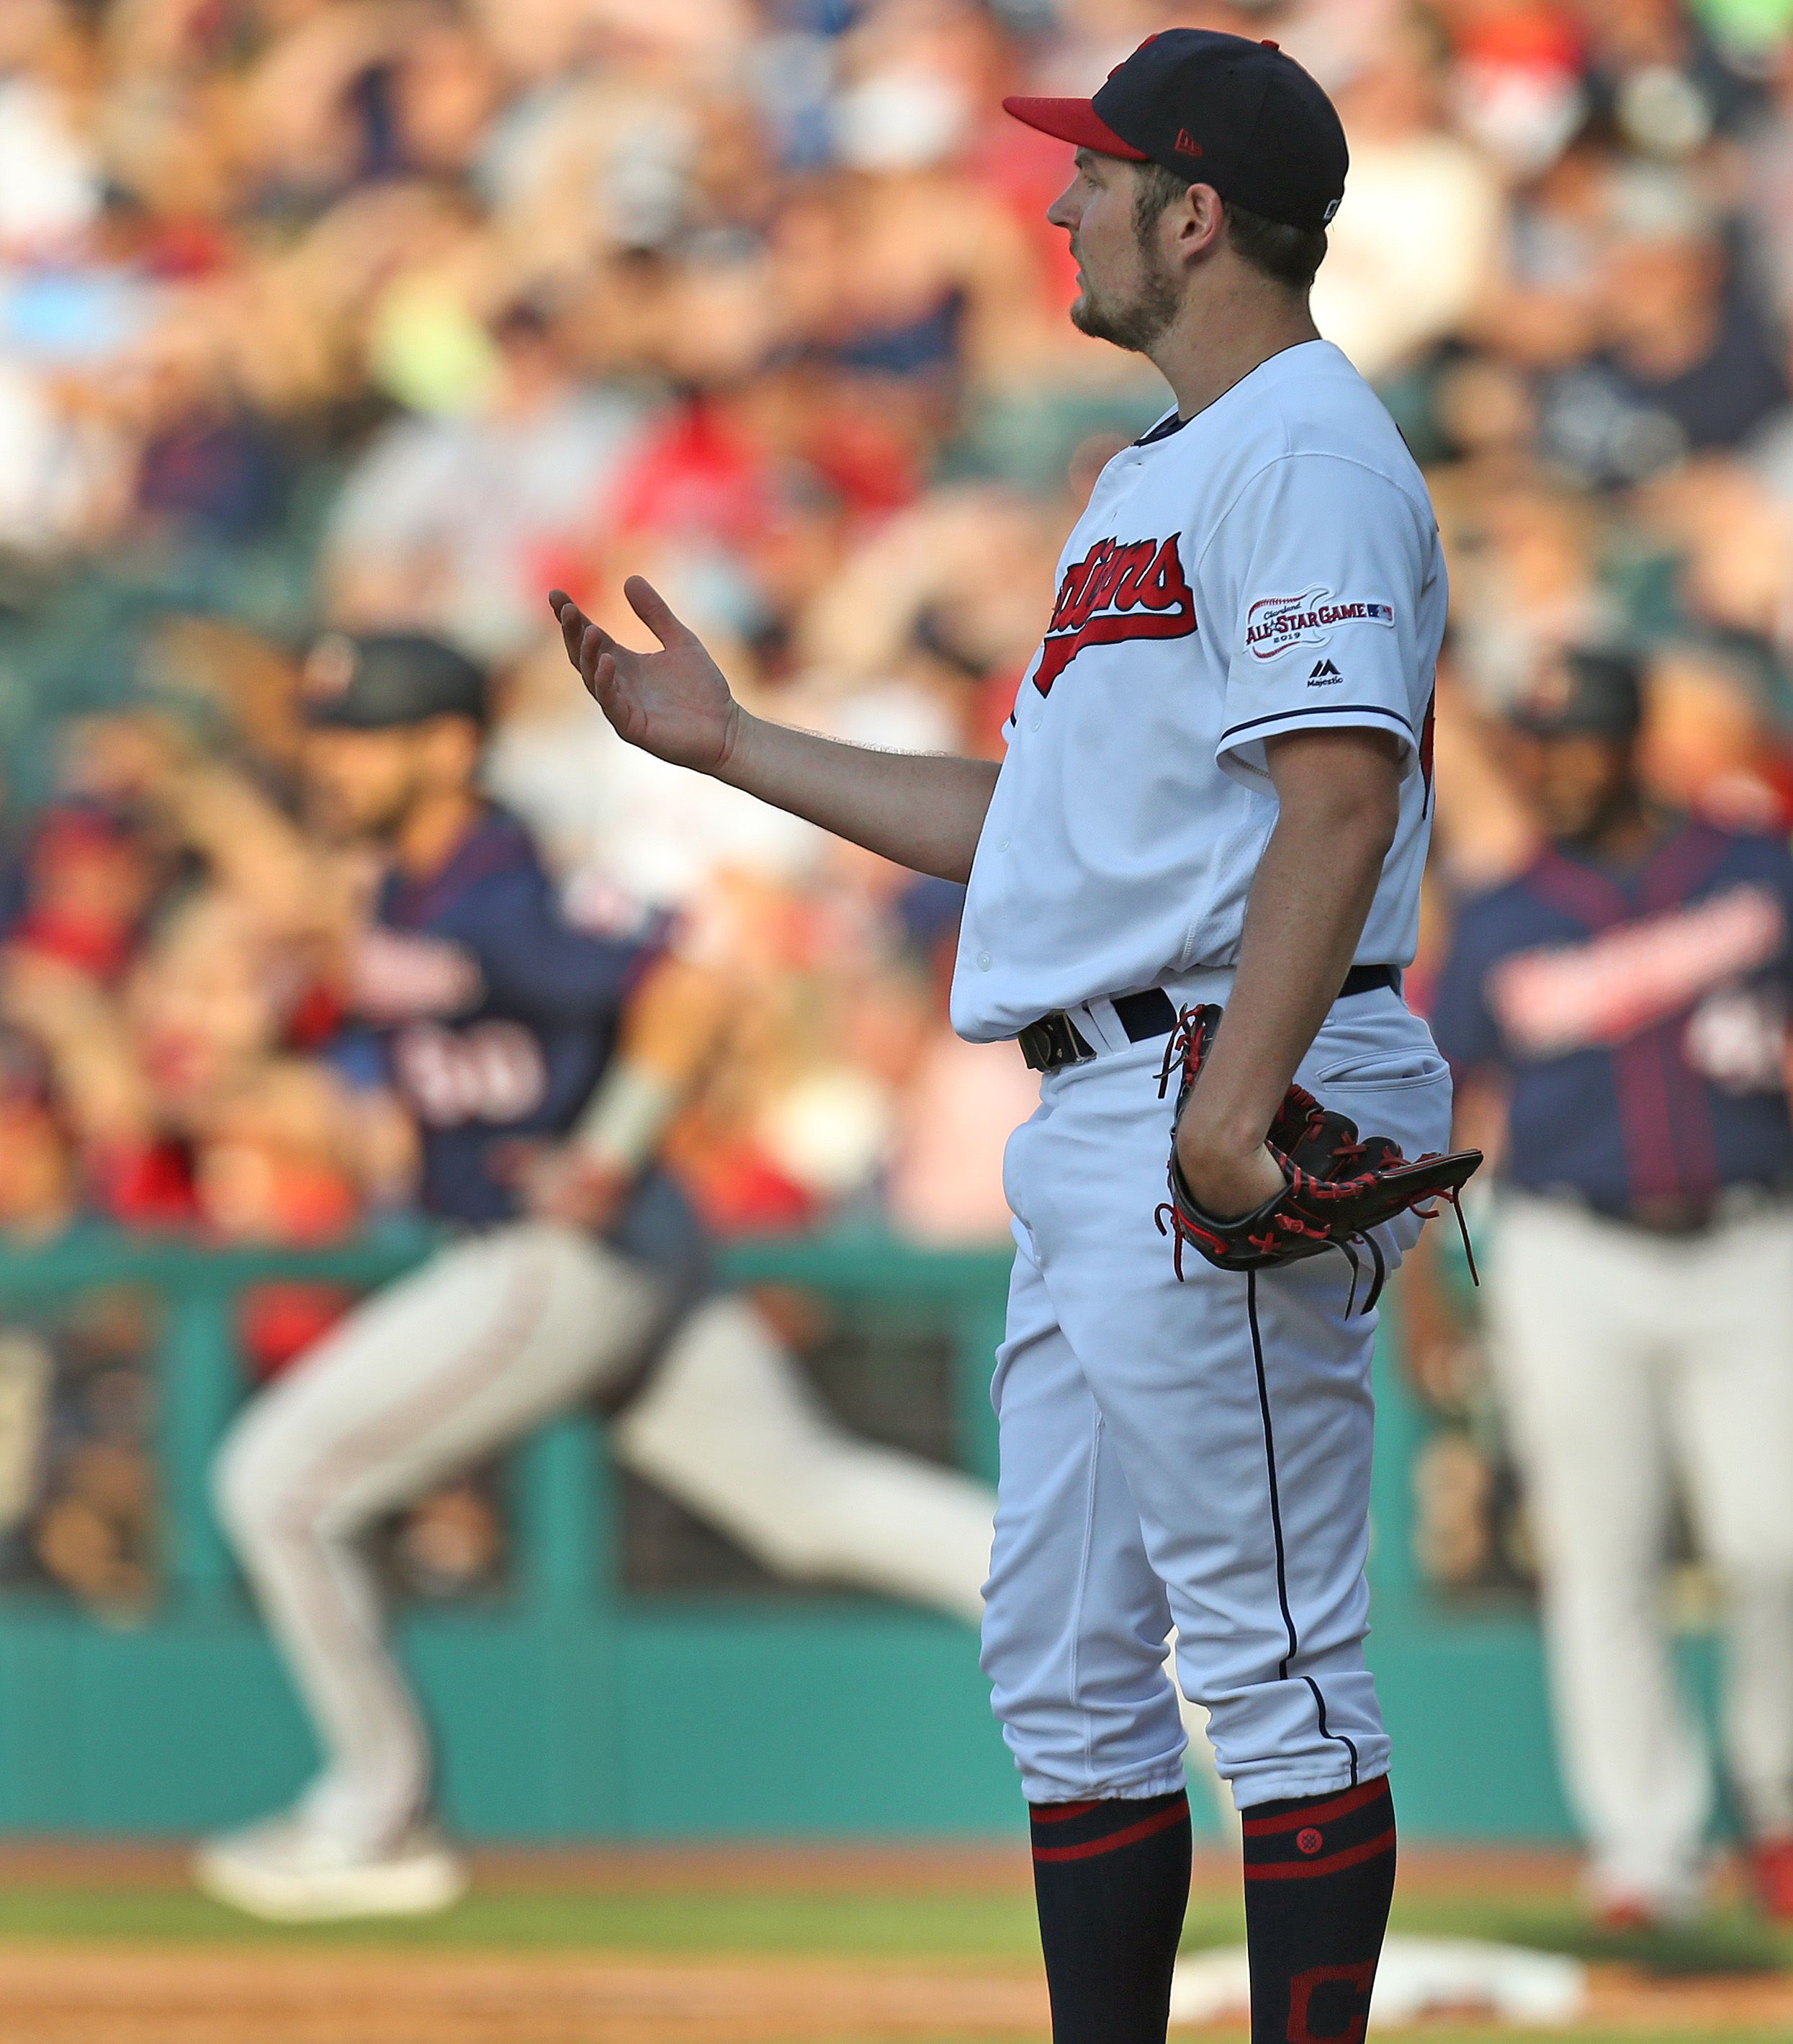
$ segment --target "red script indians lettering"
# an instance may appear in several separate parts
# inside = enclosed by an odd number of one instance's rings
[[[1085,647],[1135,639],[1168,639],[1187,636],[1196,629],[1193,600],[1181,563],[1179,533],[1161,541],[1150,539],[1124,543],[1105,538],[1065,571],[1033,680],[1041,695],[1049,694],[1055,681]]]

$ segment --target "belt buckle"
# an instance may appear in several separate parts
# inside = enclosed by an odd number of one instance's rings
[[[1069,1015],[1063,1011],[1054,1011],[1041,1016],[1019,1032],[1017,1038],[1027,1066],[1042,1073],[1091,1060],[1096,1053],[1077,1030]]]

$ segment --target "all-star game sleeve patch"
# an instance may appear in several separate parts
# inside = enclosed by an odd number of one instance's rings
[[[1249,606],[1245,636],[1246,648],[1256,660],[1269,662],[1293,647],[1326,644],[1338,626],[1351,622],[1373,623],[1393,629],[1396,614],[1392,603],[1379,598],[1336,597],[1330,588],[1319,584],[1293,596],[1273,596],[1260,599]]]

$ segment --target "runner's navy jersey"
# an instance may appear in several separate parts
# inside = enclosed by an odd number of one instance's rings
[[[1621,872],[1553,847],[1516,879],[1465,905],[1438,985],[1431,1024],[1440,1048],[1461,1076],[1480,1069],[1504,1071],[1511,1084],[1507,1176],[1528,1190],[1568,1194],[1622,1218],[1662,1202],[1699,1204],[1727,1186],[1786,1186],[1793,1178],[1785,1068],[1788,980],[1793,974],[1793,858],[1781,840],[1679,820],[1640,864]]]
[[[523,1138],[555,1139],[569,1131],[612,1054],[620,1012],[633,986],[656,955],[664,928],[658,924],[626,936],[593,933],[570,924],[523,828],[502,810],[488,809],[435,874],[420,878],[394,873],[384,882],[355,974],[360,1028],[343,1047],[344,1064],[368,1077],[367,1055],[416,1115],[423,1146],[423,1202],[433,1212],[473,1225],[504,1220],[516,1212],[516,1195],[496,1166],[501,1146]]]

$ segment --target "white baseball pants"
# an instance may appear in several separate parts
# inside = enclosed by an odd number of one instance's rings
[[[663,1293],[650,1270],[579,1232],[526,1221],[456,1244],[356,1309],[290,1372],[251,1403],[223,1445],[215,1481],[220,1512],[313,1719],[325,1762],[303,1806],[312,1819],[368,1850],[400,1835],[428,1800],[432,1755],[417,1708],[388,1646],[376,1584],[360,1543],[374,1521],[629,1372],[664,1309]],[[615,1454],[785,1573],[846,1581],[976,1619],[989,1554],[992,1499],[982,1485],[911,1456],[854,1439],[821,1409],[794,1362],[744,1300],[720,1297],[703,1302],[674,1331],[648,1387],[612,1428]]]
[[[992,1394],[1000,1420],[1001,1470],[983,1652],[997,1712],[1030,1800],[1151,1796],[1181,1785],[1184,1733],[1163,1654],[1173,1623],[1181,1689],[1206,1711],[1218,1765],[1238,1806],[1336,1789],[1387,1772],[1389,1748],[1363,1654],[1373,1414],[1369,1370],[1377,1316],[1347,1309],[1353,1275],[1336,1252],[1257,1276],[1221,1272],[1186,1251],[1181,1283],[1153,1216],[1164,1195],[1173,1101],[1158,1098],[1162,1041],[1131,1045],[1084,1009],[1077,1023],[1103,1055],[1043,1078],[1039,1109],[1012,1138],[1004,1166],[1018,1253]],[[1450,1081],[1424,1025],[1386,989],[1337,1003],[1299,1074],[1322,1100],[1415,1156],[1447,1145]],[[1421,1225],[1408,1216],[1378,1232],[1392,1268]],[[1183,999],[1223,998],[1230,974],[1182,990]]]
[[[1745,1820],[1760,1834],[1793,1833],[1793,1212],[1772,1209],[1721,1224],[1707,1235],[1677,1240],[1597,1217],[1564,1202],[1514,1193],[1505,1202],[1489,1270],[1488,1306],[1495,1365],[1525,1483],[1538,1554],[1557,1743],[1566,1790],[1591,1850],[1591,1884],[1596,1898],[1680,1908],[1696,1897],[1713,1793],[1709,1765],[1674,1674],[1664,1596],[1665,1541],[1674,1490],[1681,1489],[1699,1551],[1715,1573],[1725,1596],[1727,1677],[1723,1721],[1725,1756]]]

